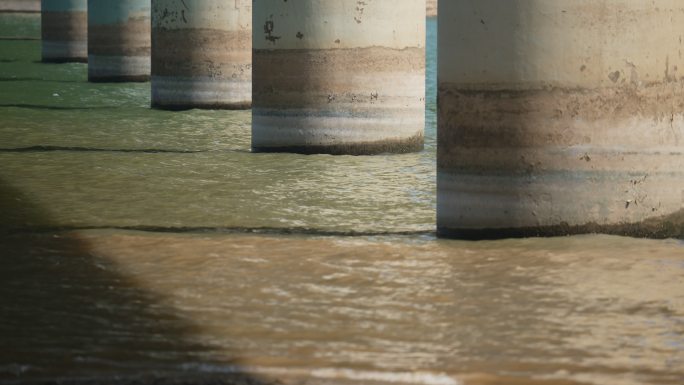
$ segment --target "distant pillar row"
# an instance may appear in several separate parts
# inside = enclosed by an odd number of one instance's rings
[[[408,1],[382,0],[360,2],[352,0],[336,1],[303,0],[293,1],[271,0],[255,0],[253,48],[254,74],[252,140],[253,150],[259,152],[279,151],[305,153],[352,154],[400,153],[420,150],[423,146],[425,95],[425,0]]]
[[[148,81],[150,76],[150,0],[88,0],[88,79],[93,82]]]
[[[152,107],[174,110],[196,108],[229,109],[248,109],[251,105],[252,72],[251,43],[251,0],[194,0],[190,1],[174,0],[152,0]]]
[[[41,6],[42,61],[47,62],[87,62],[87,0],[42,0]]]
[[[438,194],[437,210],[439,234],[461,238],[497,238],[511,236],[559,235],[594,232],[642,236],[665,237],[681,234],[684,218],[684,65],[681,27],[684,23],[684,5],[681,0],[606,0],[592,3],[582,0],[452,0],[439,3]]]

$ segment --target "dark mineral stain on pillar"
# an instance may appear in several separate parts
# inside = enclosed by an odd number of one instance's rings
[[[150,0],[88,0],[88,77],[90,81],[100,82],[148,81],[150,76]]]
[[[196,108],[219,109],[247,109],[251,107],[252,70],[251,41],[252,0],[152,0],[152,107],[175,110]]]
[[[259,152],[279,152],[353,154],[397,153],[417,151],[423,149],[425,102],[425,1],[401,1],[385,0],[363,1],[352,0],[326,1],[302,0],[298,1],[256,0],[254,4],[254,92],[252,149]]]
[[[87,62],[87,0],[43,0],[41,6],[42,61],[47,62]]]
[[[684,204],[684,82],[678,72],[684,69],[680,26],[684,25],[684,3],[678,0],[612,0],[589,2],[582,0],[548,1],[505,0],[452,0],[439,3],[438,191],[437,222],[440,235],[461,238],[494,238],[526,236],[549,236],[595,232],[648,237],[667,237],[682,233]]]

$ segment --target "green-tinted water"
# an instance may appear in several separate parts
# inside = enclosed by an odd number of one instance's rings
[[[60,225],[74,227],[111,227],[134,226],[167,227],[256,227],[301,228],[346,232],[431,231],[434,223],[435,187],[434,115],[430,115],[427,150],[420,154],[371,157],[348,157],[250,154],[250,112],[210,111],[166,112],[149,109],[149,84],[92,84],[86,82],[86,66],[81,64],[47,65],[39,63],[39,41],[2,41],[2,56],[10,59],[0,64],[2,123],[0,127],[0,162],[7,165],[0,172],[0,177],[22,191],[30,192],[32,201],[41,206],[49,206],[53,220]],[[434,112],[434,96],[430,108]]]
[[[681,242],[639,240],[597,236],[473,243],[435,240],[435,21],[428,22],[428,72],[427,145],[424,153],[370,157],[340,157],[249,153],[250,113],[221,111],[164,112],[149,109],[149,84],[88,84],[83,64],[48,65],[39,63],[40,41],[0,39],[0,232],[0,362],[0,383],[46,379],[99,379],[102,383],[144,375],[147,382],[157,377],[186,375],[202,379],[240,371],[254,380],[306,378],[311,382],[378,381],[431,385],[476,384],[682,384],[684,380],[684,250]],[[0,15],[0,36],[38,37],[37,16]],[[244,233],[269,228],[260,234]]]

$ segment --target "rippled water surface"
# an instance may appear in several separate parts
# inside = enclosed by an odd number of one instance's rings
[[[39,63],[40,41],[7,37],[39,38],[37,16],[0,15],[0,299],[0,384],[49,379],[96,379],[105,383],[114,379],[192,376],[196,379],[223,377],[238,372],[263,381],[307,378],[310,383],[331,381],[407,383],[430,385],[479,384],[684,384],[684,245],[679,241],[656,241],[597,236],[471,243],[435,239],[435,21],[429,20],[427,138],[426,150],[420,154],[350,157],[249,153],[250,112],[217,111],[164,112],[149,109],[149,84],[88,84],[83,64],[46,65]]]

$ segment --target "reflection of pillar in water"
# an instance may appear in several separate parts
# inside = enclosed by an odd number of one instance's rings
[[[150,0],[88,0],[88,77],[90,81],[144,81],[149,80],[150,70]]]
[[[645,236],[668,236],[682,230],[671,220],[682,217],[684,181],[684,83],[680,74],[684,67],[681,29],[684,24],[684,3],[680,0],[609,0],[598,2],[579,0],[454,0],[439,2],[438,228],[441,235],[465,238],[548,235],[599,232]]]
[[[222,109],[248,109],[251,105],[251,0],[152,0],[152,107],[166,109],[213,108]]]
[[[47,62],[87,62],[87,0],[42,0],[41,9],[42,61]]]
[[[278,151],[307,153],[362,154],[417,151],[423,148],[425,65],[425,0],[407,1],[381,0],[361,2],[354,0],[329,1],[309,0],[292,1],[272,0],[254,0],[254,92],[252,146],[254,151]]]

